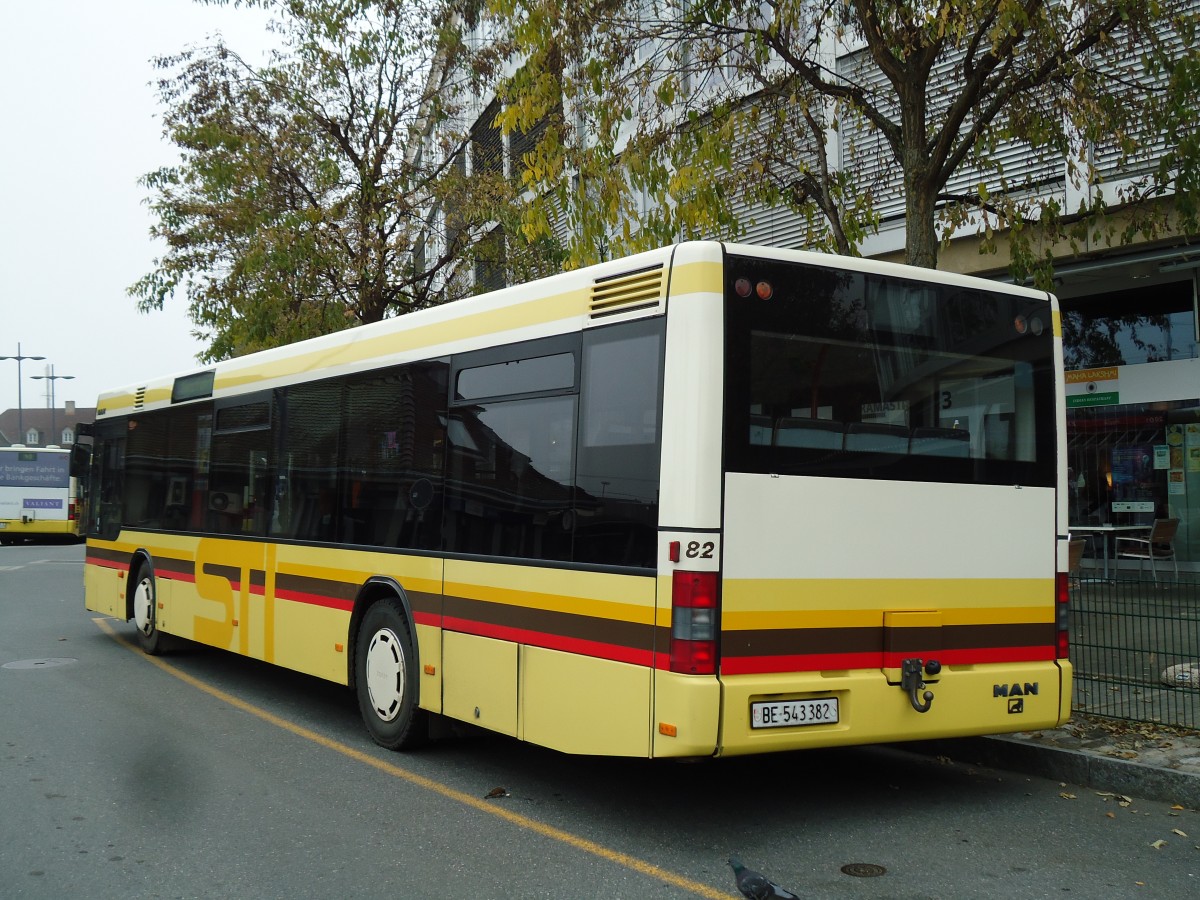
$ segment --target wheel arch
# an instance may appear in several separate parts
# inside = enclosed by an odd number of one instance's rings
[[[136,583],[143,567],[149,567],[151,574],[155,574],[155,568],[153,556],[146,548],[138,548],[130,557],[128,582],[125,594],[125,621],[128,621],[134,617],[133,603]]]
[[[346,642],[347,652],[347,684],[351,689],[355,688],[357,644],[358,632],[363,618],[370,607],[379,600],[393,598],[398,599],[408,625],[413,648],[419,664],[420,650],[411,604],[406,592],[400,583],[393,578],[386,576],[372,576],[362,585],[355,599]],[[419,705],[419,679],[416,685],[417,693],[416,700]]]

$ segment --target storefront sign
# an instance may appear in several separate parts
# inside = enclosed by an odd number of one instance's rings
[[[1074,408],[1116,404],[1120,402],[1119,391],[1119,370],[1116,366],[1105,368],[1074,370],[1065,372],[1066,403],[1067,408]]]

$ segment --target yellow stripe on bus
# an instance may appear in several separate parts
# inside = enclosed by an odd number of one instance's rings
[[[520,304],[507,306],[351,342],[331,348],[323,347],[304,354],[290,356],[273,363],[258,363],[252,368],[218,373],[214,383],[214,393],[307,371],[337,367],[420,349],[423,356],[438,356],[438,346],[486,335],[493,336],[526,327],[579,317],[587,313],[590,290],[577,289]]]
[[[708,262],[698,262],[674,267],[671,272],[670,294],[672,298],[694,293],[723,293],[723,279],[724,267],[721,262],[710,261]]]

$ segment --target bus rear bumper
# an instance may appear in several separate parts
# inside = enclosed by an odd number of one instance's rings
[[[944,666],[937,679],[929,679],[926,688],[934,694],[927,712],[918,712],[906,691],[888,682],[880,670],[725,676],[722,680],[723,692],[719,755],[735,755],[834,746],[1004,733],[1054,727],[1069,719],[1072,671],[1066,660],[1031,663]],[[751,726],[751,704],[763,702],[837,699],[837,721],[764,727]]]

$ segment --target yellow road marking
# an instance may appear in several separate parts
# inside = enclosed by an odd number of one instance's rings
[[[135,653],[164,672],[218,700],[311,742],[451,800],[505,820],[512,824],[644,875],[667,883],[702,897],[728,900],[732,895],[686,877],[665,870],[645,861],[550,825],[512,811],[403,768],[321,735],[258,707],[210,685],[158,658],[144,654],[115,631],[110,622],[103,618],[93,618],[98,627],[119,645]]]

